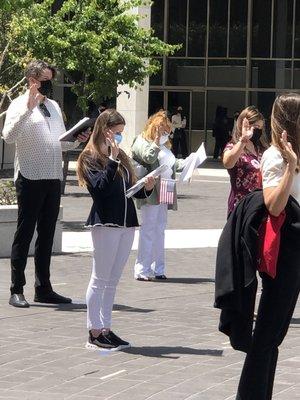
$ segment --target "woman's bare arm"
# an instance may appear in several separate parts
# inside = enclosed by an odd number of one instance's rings
[[[225,151],[223,155],[223,164],[226,169],[230,169],[234,167],[243,152],[246,143],[241,141],[238,141],[233,147],[232,149],[225,150]]]
[[[297,156],[294,152],[292,148],[291,143],[287,142],[287,133],[284,131],[282,134],[282,139],[281,139],[284,149],[284,154],[287,161],[287,167],[281,180],[278,186],[265,188],[263,191],[264,199],[265,204],[270,214],[277,216],[285,209],[289,197],[297,163]]]

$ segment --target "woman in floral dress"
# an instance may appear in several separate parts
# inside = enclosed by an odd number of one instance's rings
[[[249,193],[258,188],[262,188],[262,183],[260,169],[260,162],[262,154],[267,147],[267,143],[265,138],[264,117],[255,106],[249,106],[242,111],[239,116],[237,121],[235,130],[232,135],[232,140],[226,145],[223,156],[223,165],[228,171],[230,177],[231,187],[228,203],[228,215],[230,214],[239,200]]]

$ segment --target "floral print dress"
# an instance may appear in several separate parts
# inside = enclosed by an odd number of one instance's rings
[[[244,152],[240,157],[237,162],[233,168],[227,170],[230,177],[231,189],[228,201],[228,215],[230,214],[236,205],[244,196],[258,188],[262,188],[262,181],[260,169],[260,161],[263,153],[258,153],[258,155],[248,152]],[[225,148],[225,151],[233,149],[234,143],[228,143]]]

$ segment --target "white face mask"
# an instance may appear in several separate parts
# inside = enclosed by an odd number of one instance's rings
[[[160,145],[161,145],[165,144],[168,140],[169,139],[169,135],[165,133],[161,136],[160,141]]]

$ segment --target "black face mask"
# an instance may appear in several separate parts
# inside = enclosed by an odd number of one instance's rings
[[[259,143],[259,142],[263,132],[262,129],[256,128],[253,131],[253,137],[252,135],[251,140],[255,146],[256,145]]]
[[[37,90],[44,96],[45,96],[49,97],[52,93],[52,89],[53,89],[52,85],[52,81],[50,80],[40,81],[41,85],[40,88]]]

